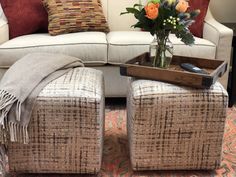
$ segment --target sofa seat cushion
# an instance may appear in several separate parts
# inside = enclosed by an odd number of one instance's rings
[[[81,32],[79,33],[74,33],[55,36],[51,36],[48,34],[34,34],[22,36],[15,38],[4,43],[0,47],[0,67],[5,68],[9,67],[16,61],[25,55],[29,53],[36,52],[40,52],[61,53],[67,55],[73,56],[82,59],[85,64],[96,65],[102,65],[107,63],[107,47],[106,34],[102,32]]]
[[[120,64],[125,62],[145,52],[149,52],[149,46],[153,39],[153,37],[149,32],[135,31],[113,31],[115,32],[111,32],[107,35],[108,45],[108,63],[113,64]],[[204,39],[195,37],[195,44],[191,46],[188,46],[179,40],[181,39],[176,38],[174,34],[170,34],[170,39],[174,46],[174,55],[189,56],[204,58],[215,59],[216,45],[209,41]]]

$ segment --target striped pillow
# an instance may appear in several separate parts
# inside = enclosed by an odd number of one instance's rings
[[[100,0],[43,0],[43,3],[48,12],[49,24],[48,28],[50,35],[54,35],[84,31],[94,31],[109,32],[109,28],[103,12]]]

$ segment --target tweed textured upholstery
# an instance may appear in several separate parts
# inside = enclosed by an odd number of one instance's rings
[[[81,31],[95,31],[108,32],[109,30],[103,11],[100,0],[43,0],[44,5],[48,12],[49,24],[48,30],[51,35],[56,35],[60,34],[76,32]]]
[[[101,166],[102,151],[104,128],[104,93],[102,72],[88,68],[76,68],[59,78],[48,84],[41,92],[36,101],[29,126],[29,131],[30,143],[25,145],[10,142],[8,150],[10,171],[15,172],[40,173],[95,173],[99,171]]]
[[[127,105],[128,109],[128,129],[129,143],[131,159],[131,163],[134,170],[169,170],[192,169],[214,169],[220,166],[221,156],[222,142],[225,124],[228,96],[222,85],[218,82],[208,90],[197,89],[178,86],[162,82],[145,80],[130,80]]]

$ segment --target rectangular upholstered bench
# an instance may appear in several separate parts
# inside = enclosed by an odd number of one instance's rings
[[[127,112],[128,118],[128,131],[131,163],[134,170],[195,170],[200,169],[209,170],[219,167],[221,160],[222,142],[225,124],[228,99],[227,93],[221,84],[218,82],[208,90],[198,89],[188,87],[184,87],[157,81],[145,80],[139,80],[131,79],[129,85]]]
[[[104,129],[104,85],[102,72],[89,68],[85,68],[75,68],[64,75],[48,84],[40,93],[36,101],[30,123],[28,128],[30,141],[30,144],[14,143],[10,143],[8,148],[9,164],[10,172],[27,173],[97,173],[100,169],[101,165]]]

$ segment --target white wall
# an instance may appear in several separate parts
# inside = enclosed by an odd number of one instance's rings
[[[236,24],[236,0],[211,0],[210,5],[210,6],[212,13],[216,19],[220,22],[235,22]]]

